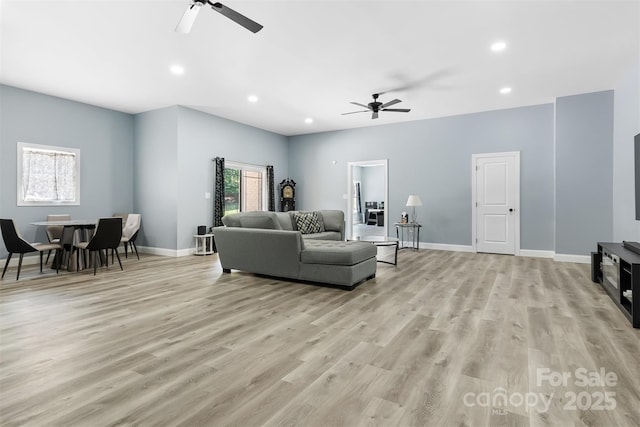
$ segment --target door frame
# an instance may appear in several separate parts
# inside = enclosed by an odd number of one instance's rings
[[[385,235],[388,235],[388,191],[388,159],[384,159],[380,160],[353,161],[347,163],[347,210],[345,230],[345,238],[348,239],[352,237],[353,229],[353,206],[352,202],[354,194],[353,185],[353,167],[366,166],[380,166],[384,167],[384,226]]]
[[[472,252],[477,253],[477,196],[476,187],[477,181],[476,172],[477,160],[481,158],[494,157],[514,157],[515,161],[515,182],[514,211],[514,233],[515,245],[514,256],[520,255],[520,151],[513,151],[511,152],[484,153],[472,154],[471,166],[472,184],[472,198],[471,202],[472,206]]]

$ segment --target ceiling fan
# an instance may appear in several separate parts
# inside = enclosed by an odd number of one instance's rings
[[[254,33],[256,33],[261,30],[263,26],[230,8],[218,2],[212,2],[209,0],[192,0],[192,2],[187,8],[177,26],[175,30],[176,32],[189,33],[198,14],[202,6],[206,4],[210,5],[212,9],[218,12]]]
[[[410,109],[400,109],[386,108],[392,105],[402,102],[401,100],[395,99],[386,103],[379,102],[378,98],[380,94],[372,94],[373,102],[366,105],[360,103],[354,102],[350,103],[356,105],[366,108],[366,110],[361,110],[352,112],[342,113],[344,115],[359,113],[364,112],[372,112],[372,119],[377,119],[379,112],[383,111],[398,112],[410,112]]]

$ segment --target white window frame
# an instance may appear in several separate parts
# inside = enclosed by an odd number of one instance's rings
[[[75,148],[55,146],[35,144],[22,142],[17,142],[17,206],[80,206],[80,160],[80,149]],[[74,201],[62,201],[48,200],[36,201],[24,200],[23,187],[23,154],[25,149],[33,149],[47,151],[51,151],[74,155],[76,159],[75,183],[76,197]]]
[[[257,172],[261,173],[263,182],[261,194],[262,198],[262,211],[268,211],[268,186],[267,179],[266,166],[262,166],[245,163],[230,161],[225,161],[225,169],[235,169],[243,171],[248,171]],[[243,212],[241,206],[239,212]]]

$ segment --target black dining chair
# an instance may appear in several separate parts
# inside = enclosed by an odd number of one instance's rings
[[[120,244],[122,235],[122,218],[118,217],[112,217],[108,218],[103,218],[99,219],[96,230],[92,238],[87,242],[79,242],[74,245],[77,249],[82,250],[84,255],[89,251],[89,259],[93,253],[94,275],[96,275],[98,258],[102,259],[102,250],[105,250],[105,263],[108,268],[108,249],[115,251],[121,270],[123,269],[120,257],[117,249]],[[77,268],[79,271],[79,254],[76,258]],[[83,256],[84,260],[87,258]]]
[[[20,237],[15,226],[13,219],[0,219],[0,227],[5,246],[8,252],[8,254],[2,275],[3,279],[12,256],[15,253],[19,254],[19,261],[16,280],[19,279],[24,253],[36,252],[40,252],[40,272],[43,272],[43,255],[45,251],[56,250],[56,254],[59,256],[62,250],[62,245],[57,243],[29,243]],[[59,263],[56,266],[56,272],[59,273]]]
[[[46,227],[46,233],[50,244],[51,243],[61,243],[61,238],[64,230],[64,226],[58,225],[50,225]],[[56,221],[62,221],[71,220],[71,216],[68,214],[56,214],[52,215],[47,215],[47,222]],[[49,249],[45,263],[46,264],[48,263],[51,252]]]

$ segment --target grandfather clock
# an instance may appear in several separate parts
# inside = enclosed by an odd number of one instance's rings
[[[284,212],[291,211],[295,210],[295,188],[296,182],[288,178],[280,182],[280,211]]]

